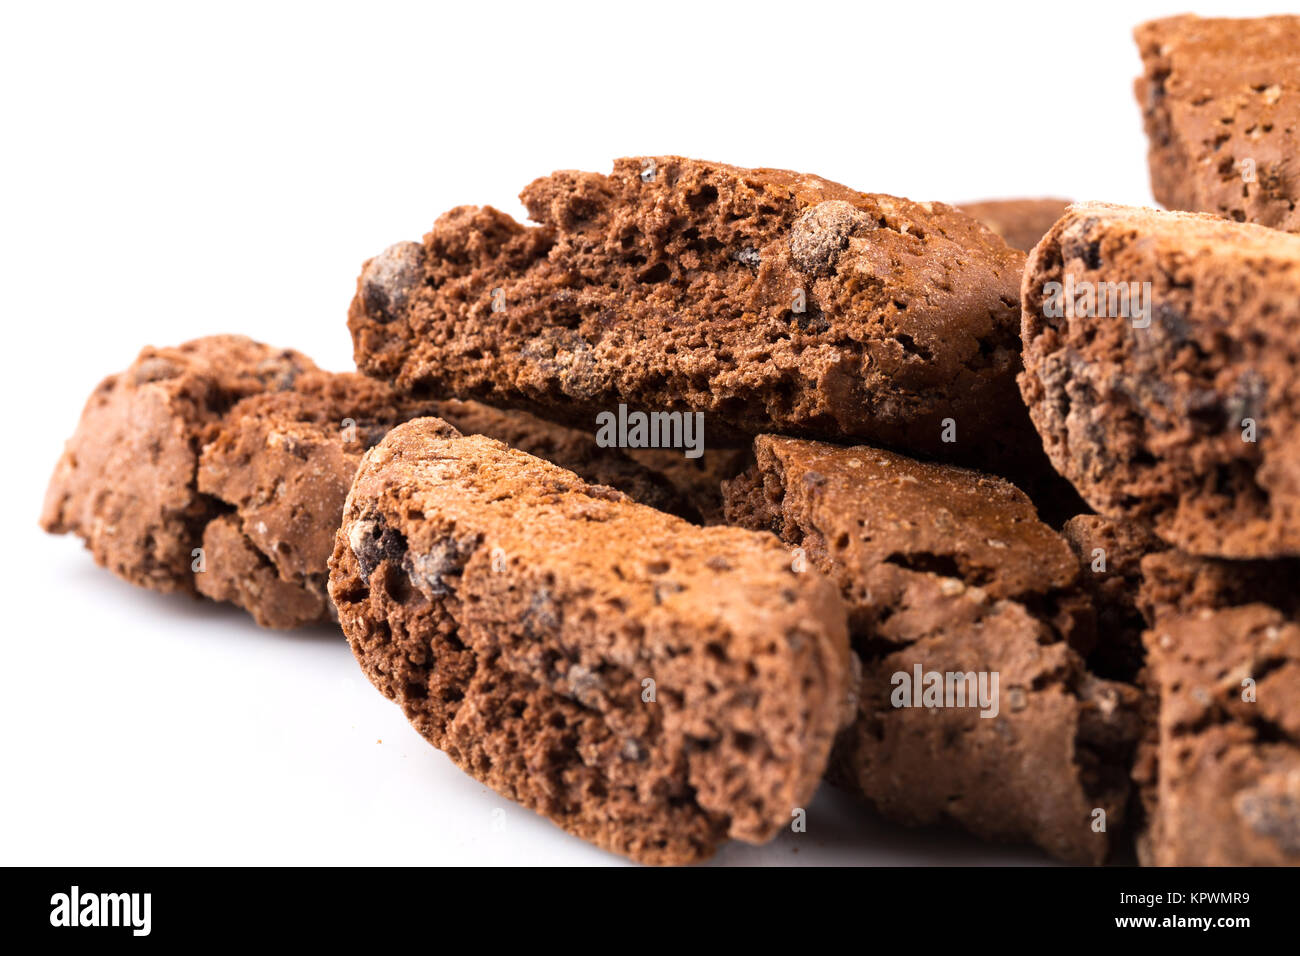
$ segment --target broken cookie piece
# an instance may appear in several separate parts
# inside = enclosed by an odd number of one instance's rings
[[[772,537],[733,528],[703,528],[635,503],[620,493],[482,436],[446,437],[445,423],[423,418],[395,429],[365,457],[353,485],[331,562],[330,589],[345,633],[365,673],[428,740],[483,783],[605,849],[648,863],[684,863],[708,857],[726,838],[766,842],[808,804],[821,776],[850,691],[844,607],[833,585],[817,576],[794,573],[784,548]]]
[[[952,459],[1017,465],[1042,458],[1013,385],[1019,366],[1019,281],[1024,259],[977,222],[949,206],[861,192],[812,176],[772,169],[753,170],[669,156],[618,160],[611,175],[561,171],[528,185],[521,198],[538,226],[527,227],[491,208],[459,207],[440,217],[422,243],[401,242],[365,264],[348,317],[359,370],[412,392],[452,394],[539,412],[591,430],[596,415],[625,403],[650,410],[703,412],[714,446],[766,431],[869,440]]]
[[[1073,205],[1031,255],[1023,283],[1024,396],[1053,464],[1099,513],[1149,524],[1163,540],[1189,553],[1231,558],[1300,556],[1300,301],[1300,236],[1201,215],[1088,203]]]
[[[770,529],[796,549],[794,557],[836,580],[849,607],[852,639],[862,670],[856,719],[837,744],[834,779],[858,789],[886,816],[912,825],[955,824],[987,839],[1032,841],[1063,860],[1100,864],[1111,852],[1114,833],[1123,829],[1128,790],[1128,764],[1139,733],[1137,689],[1090,674],[1083,659],[1094,643],[1092,607],[1078,585],[1078,565],[1066,542],[1039,521],[1027,497],[1002,480],[956,467],[919,462],[870,447],[844,447],[763,435],[755,441],[756,466],[726,486],[728,519],[745,527]]]
[[[292,390],[248,397],[229,410],[214,430],[199,459],[197,489],[230,513],[208,525],[203,537],[206,567],[194,577],[200,594],[240,605],[264,627],[289,628],[331,619],[333,610],[326,593],[327,566],[347,492],[363,453],[395,425],[430,412],[434,403],[403,398],[382,384],[356,374],[314,371],[301,374]],[[231,538],[236,529],[243,539],[242,547]]]
[[[1253,604],[1219,611],[1206,610],[1165,619],[1147,634],[1149,669],[1161,701],[1158,726],[1158,765],[1152,814],[1139,850],[1144,863],[1160,866],[1300,865],[1300,627],[1272,607]]]
[[[195,479],[200,450],[231,405],[248,396],[292,388],[298,376],[316,368],[312,361],[298,352],[273,348],[241,336],[211,336],[170,348],[145,348],[129,368],[102,381],[87,402],[80,421],[49,481],[40,524],[49,533],[79,535],[100,565],[133,584],[165,592],[195,590],[194,567],[206,525],[221,513],[220,505],[197,489]]]
[[[1294,173],[1294,158],[1300,145],[1300,16],[1277,16],[1248,19],[1220,19],[1183,15],[1147,22],[1134,31],[1145,70],[1134,86],[1149,141],[1149,162],[1152,191],[1166,208],[1204,212],[1293,232],[1300,231],[1300,185]]]
[[[347,492],[362,455],[396,424],[438,412],[467,428],[503,438],[662,508],[698,519],[695,509],[669,482],[616,449],[599,449],[590,434],[474,403],[409,398],[361,374],[323,372],[304,356],[232,335],[195,340],[173,349],[145,349],[128,371],[105,380],[92,396],[50,484],[41,523],[47,531],[81,535],[99,562],[130,582],[162,591],[183,591],[237,604],[265,627],[290,628],[333,618],[326,592],[327,565]]]

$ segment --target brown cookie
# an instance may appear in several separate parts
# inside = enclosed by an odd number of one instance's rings
[[[1031,255],[1023,284],[1025,364],[1020,386],[1053,463],[1097,512],[1150,524],[1161,538],[1187,552],[1235,558],[1273,557],[1300,553],[1300,253],[1300,236],[1196,214],[1163,212],[1093,203],[1072,206]]]
[[[1168,546],[1144,526],[1135,522],[1094,515],[1078,515],[1065,523],[1062,533],[1079,561],[1081,585],[1091,598],[1097,617],[1098,645],[1089,659],[1090,669],[1103,676],[1129,681],[1137,677],[1144,659],[1142,636],[1149,623],[1139,606],[1138,593],[1143,581],[1142,562],[1147,555],[1165,550]]]
[[[107,377],[89,398],[78,426],[50,480],[40,522],[48,533],[73,533],[82,538],[98,563],[131,583],[161,591],[194,592],[194,565],[206,525],[221,512],[216,502],[197,491],[195,478],[200,450],[223,415],[239,400],[255,394],[292,388],[298,375],[316,368],[310,359],[294,351],[275,349],[241,336],[213,336],[188,342],[175,348],[145,348],[127,371]]]
[[[355,654],[372,682],[402,708],[417,730],[475,778],[583,838],[646,863],[682,863],[706,857],[727,837],[762,843],[791,821],[816,790],[850,691],[843,605],[830,582],[793,572],[784,548],[773,538],[733,528],[702,528],[630,501],[626,496],[482,436],[449,437],[445,422],[424,418],[395,429],[365,459],[353,485],[331,563],[330,591]]]
[[[207,597],[239,604],[264,627],[289,628],[331,619],[334,611],[326,593],[327,566],[348,489],[363,454],[396,424],[429,413],[434,403],[401,398],[385,385],[356,374],[315,371],[300,375],[292,390],[252,396],[235,405],[222,419],[201,454],[197,478],[198,490],[230,512],[221,523],[210,523],[203,537],[206,569],[195,577],[198,590]],[[236,532],[243,537],[242,545],[233,538]]]
[[[950,466],[924,463],[868,447],[846,448],[764,435],[755,441],[756,467],[726,486],[728,518],[746,527],[770,529],[799,549],[795,556],[836,580],[849,606],[851,636],[862,667],[857,720],[837,743],[836,778],[858,789],[885,815],[909,824],[955,824],[988,839],[1032,841],[1062,859],[1092,863],[1104,861],[1124,820],[1128,764],[1138,732],[1138,692],[1128,685],[1099,679],[1087,671],[1082,654],[1093,645],[1092,609],[1077,585],[1078,565],[1066,542],[1040,522],[1024,494],[1001,479]],[[985,679],[992,707],[946,697],[949,675],[970,694]],[[943,707],[915,694],[933,673],[944,678]]]
[[[1148,830],[1139,846],[1144,863],[1161,866],[1300,865],[1300,626],[1269,606],[1254,605],[1167,618],[1147,635],[1150,671],[1161,700],[1158,729],[1158,764]]]
[[[1251,603],[1267,604],[1290,617],[1300,616],[1300,559],[1258,560],[1231,560],[1200,557],[1171,549],[1148,555],[1141,562],[1141,581],[1136,595],[1137,603],[1151,627],[1168,618],[1208,610],[1220,610]]]
[[[1168,208],[1204,212],[1290,231],[1300,231],[1300,184],[1293,162],[1300,145],[1300,16],[1279,16],[1250,19],[1207,19],[1186,15],[1144,23],[1134,31],[1145,69],[1134,85],[1149,140],[1149,161],[1152,189],[1158,201]]]
[[[1071,200],[1055,198],[1015,199],[982,201],[962,204],[957,208],[980,221],[1013,248],[1029,252],[1063,214]]]
[[[521,198],[538,226],[527,228],[492,208],[460,207],[442,216],[421,243],[400,242],[365,264],[349,314],[358,368],[408,391],[454,394],[512,407],[528,407],[592,430],[595,415],[624,403],[637,409],[694,411],[706,415],[706,444],[717,446],[765,431],[864,439],[947,458],[996,462],[1008,468],[1041,456],[1013,384],[1018,367],[1018,285],[1024,259],[977,222],[949,206],[858,192],[814,176],[769,169],[750,170],[674,156],[618,160],[611,175],[562,171],[528,185]]]
[[[694,507],[663,478],[614,449],[599,449],[590,435],[541,421],[526,413],[503,411],[472,403],[406,398],[384,384],[357,374],[323,372],[300,353],[275,350],[240,337],[213,337],[169,349],[146,349],[127,372],[109,378],[96,390],[50,484],[42,524],[49,532],[75,532],[85,539],[98,561],[128,580],[160,591],[181,590],[240,605],[265,627],[290,628],[333,618],[324,583],[343,504],[362,454],[396,424],[440,411],[472,430],[505,439],[656,506],[698,519]]]
[[[634,500],[698,523],[703,516],[693,496],[659,471],[639,461],[630,450],[601,447],[590,432],[553,423],[524,411],[499,409],[474,401],[445,400],[435,403],[429,414],[443,419],[464,434],[481,434],[502,441],[510,446],[575,472],[591,483],[613,487],[627,494]],[[674,461],[688,461],[680,450],[664,449],[661,453]]]

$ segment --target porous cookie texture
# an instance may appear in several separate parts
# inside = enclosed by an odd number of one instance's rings
[[[331,562],[330,588],[345,633],[365,673],[428,740],[483,783],[601,847],[650,863],[684,863],[707,857],[728,836],[757,843],[769,839],[807,805],[824,770],[834,735],[846,715],[850,675],[844,608],[833,584],[816,575],[795,573],[785,549],[772,536],[726,527],[703,528],[631,501],[620,493],[482,436],[450,437],[445,422],[423,418],[395,429],[366,456],[353,484]]]
[[[1096,613],[1098,639],[1097,648],[1089,658],[1090,668],[1101,675],[1131,681],[1137,677],[1144,660],[1142,636],[1149,622],[1139,605],[1138,595],[1143,581],[1142,561],[1148,555],[1164,551],[1168,546],[1146,527],[1136,522],[1095,515],[1078,515],[1065,523],[1061,531],[1080,563],[1080,586],[1089,594]]]
[[[1149,667],[1161,701],[1158,728],[1158,769],[1152,815],[1140,849],[1143,862],[1161,866],[1300,865],[1300,626],[1271,607],[1253,604],[1219,611],[1206,610],[1164,620],[1147,635]]]
[[[1153,192],[1159,202],[1168,208],[1205,212],[1294,232],[1300,230],[1300,182],[1293,163],[1300,144],[1300,16],[1277,16],[1254,19],[1205,19],[1188,15],[1147,22],[1134,31],[1144,68],[1134,87],[1149,141],[1149,164]]]
[[[1031,254],[1022,289],[1025,370],[1019,384],[1050,459],[1098,513],[1149,523],[1161,538],[1187,552],[1233,558],[1278,557],[1300,551],[1300,236],[1201,215],[1088,203],[1073,206]]]
[[[523,407],[591,429],[597,413],[618,407],[705,412],[707,447],[766,431],[867,439],[942,457],[1014,463],[1039,454],[1013,383],[1019,367],[1018,284],[1025,259],[973,219],[946,205],[859,192],[814,176],[663,156],[618,160],[611,175],[565,171],[532,182],[521,196],[537,226],[526,227],[493,208],[461,206],[440,217],[422,242],[400,242],[364,264],[349,315],[358,368],[408,391],[455,394],[505,406]]]
[[[769,529],[800,551],[795,554],[837,582],[849,607],[851,636],[862,670],[856,720],[837,743],[834,778],[859,790],[886,816],[910,824],[955,824],[987,839],[1032,841],[1062,859],[1097,864],[1110,855],[1113,834],[1122,829],[1128,792],[1128,762],[1138,734],[1139,693],[1129,685],[1100,679],[1087,670],[1082,654],[1094,644],[1092,608],[1078,586],[1078,563],[1065,541],[1037,519],[1030,500],[1006,481],[956,467],[924,463],[869,447],[844,447],[763,435],[755,441],[756,466],[726,486],[727,517],[744,527]],[[996,713],[982,718],[981,708],[959,698],[942,706],[898,706],[899,675],[922,674],[997,676]],[[1094,828],[1103,812],[1106,832]]]
[[[977,219],[999,236],[1012,248],[1029,252],[1065,212],[1070,200],[1055,198],[1013,199],[981,201],[961,204],[958,208],[963,212]]]
[[[331,618],[334,611],[326,593],[327,567],[347,492],[365,450],[375,444],[393,425],[430,413],[433,403],[402,398],[387,386],[354,373],[313,371],[300,374],[292,389],[247,397],[224,415],[200,453],[196,487],[226,513],[208,524],[202,536],[206,567],[194,577],[199,592],[214,599],[243,606],[263,627],[290,628]]]
[[[631,450],[600,446],[591,432],[550,422],[524,411],[499,409],[474,401],[445,400],[435,403],[430,414],[443,419],[465,434],[481,434],[504,442],[510,446],[575,472],[591,483],[611,486],[623,492],[636,501],[696,522],[703,521],[701,506],[708,503],[704,497],[670,479],[670,475],[639,460]],[[663,449],[664,465],[671,467],[682,461],[690,462],[679,449]]]
[[[1290,617],[1300,617],[1300,559],[1234,560],[1201,557],[1171,549],[1152,553],[1141,560],[1141,582],[1136,593],[1137,603],[1150,625],[1170,617],[1208,610],[1222,610],[1245,604],[1258,603],[1274,607]]]
[[[40,524],[49,533],[74,533],[84,541],[98,563],[131,583],[161,591],[195,592],[194,550],[201,547],[204,529],[222,510],[214,500],[197,491],[196,476],[200,452],[218,422],[235,403],[251,395],[292,388],[299,374],[316,369],[311,360],[295,351],[276,349],[241,336],[215,336],[197,339],[174,348],[145,348],[126,371],[105,378],[91,395],[49,483]]]
[[[693,505],[664,478],[615,449],[600,449],[589,434],[472,402],[415,400],[361,374],[323,372],[303,355],[232,336],[199,339],[172,349],[146,349],[128,371],[108,378],[95,391],[51,481],[42,518],[45,530],[80,534],[99,562],[128,580],[157,590],[195,593],[241,606],[264,627],[291,628],[333,618],[326,590],[328,563],[346,496],[362,454],[396,424],[440,412],[463,427],[502,438],[656,506],[698,519]]]

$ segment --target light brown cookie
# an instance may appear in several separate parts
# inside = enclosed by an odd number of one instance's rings
[[[206,525],[222,511],[213,500],[198,491],[195,480],[200,450],[224,414],[239,400],[255,394],[292,388],[298,376],[316,366],[297,351],[274,349],[241,336],[213,336],[188,342],[175,348],[146,348],[125,372],[107,377],[91,395],[49,483],[40,522],[48,533],[74,533],[84,541],[98,563],[131,583],[162,591],[194,592],[194,565]]]
[[[1134,85],[1149,140],[1149,163],[1152,189],[1158,201],[1167,208],[1203,212],[1294,232],[1300,230],[1300,185],[1293,163],[1300,145],[1300,16],[1278,16],[1249,19],[1206,19],[1186,14],[1141,24],[1134,32],[1145,70]]]

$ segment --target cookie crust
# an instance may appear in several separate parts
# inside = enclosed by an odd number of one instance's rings
[[[855,437],[944,457],[993,460],[1037,454],[1012,382],[1019,367],[1017,286],[1024,259],[976,221],[949,206],[858,192],[815,176],[662,156],[618,160],[611,175],[561,171],[528,185],[521,196],[537,226],[525,227],[492,208],[460,207],[442,216],[421,243],[401,242],[365,264],[349,314],[358,369],[410,391],[441,392],[535,410],[589,429],[596,413],[627,403],[644,409],[703,411],[713,446],[769,430],[836,438]],[[955,422],[956,442],[944,441],[945,419]]]
[[[1233,558],[1275,557],[1300,553],[1300,245],[1300,238],[1255,225],[1230,223],[1210,216],[1089,203],[1072,206],[1030,257],[1022,289],[1025,370],[1019,384],[1050,459],[1098,513],[1150,524],[1162,539],[1190,553]],[[1141,298],[1143,283],[1149,283],[1149,315],[1087,316],[1086,289],[1136,288]],[[1052,299],[1070,283],[1084,308],[1061,316]]]
[[[728,837],[754,842],[769,840],[813,796],[843,716],[850,684],[843,604],[829,581],[792,572],[786,551],[772,537],[732,528],[702,528],[630,501],[622,494],[482,436],[456,437],[437,419],[420,419],[395,429],[367,455],[352,488],[331,561],[330,589],[354,652],[372,683],[398,703],[419,733],[477,779],[588,841],[643,862],[669,864],[703,859]]]
[[[856,720],[837,743],[834,779],[862,792],[885,816],[913,825],[953,824],[988,839],[1034,842],[1056,856],[1076,862],[1101,863],[1111,851],[1112,834],[1123,827],[1128,791],[1128,763],[1138,732],[1139,694],[1133,686],[1097,678],[1083,664],[1094,638],[1091,606],[1077,586],[1078,565],[1066,542],[1037,520],[1032,503],[1008,482],[964,469],[920,462],[869,447],[844,447],[763,435],[755,441],[756,467],[726,486],[729,519],[748,528],[769,528],[839,585],[850,611],[852,640],[862,669]],[[896,676],[919,668],[925,673],[999,673],[1000,705],[996,716],[982,718],[976,709],[899,708],[892,699]],[[1091,828],[1097,808],[1106,811],[1107,834]]]

